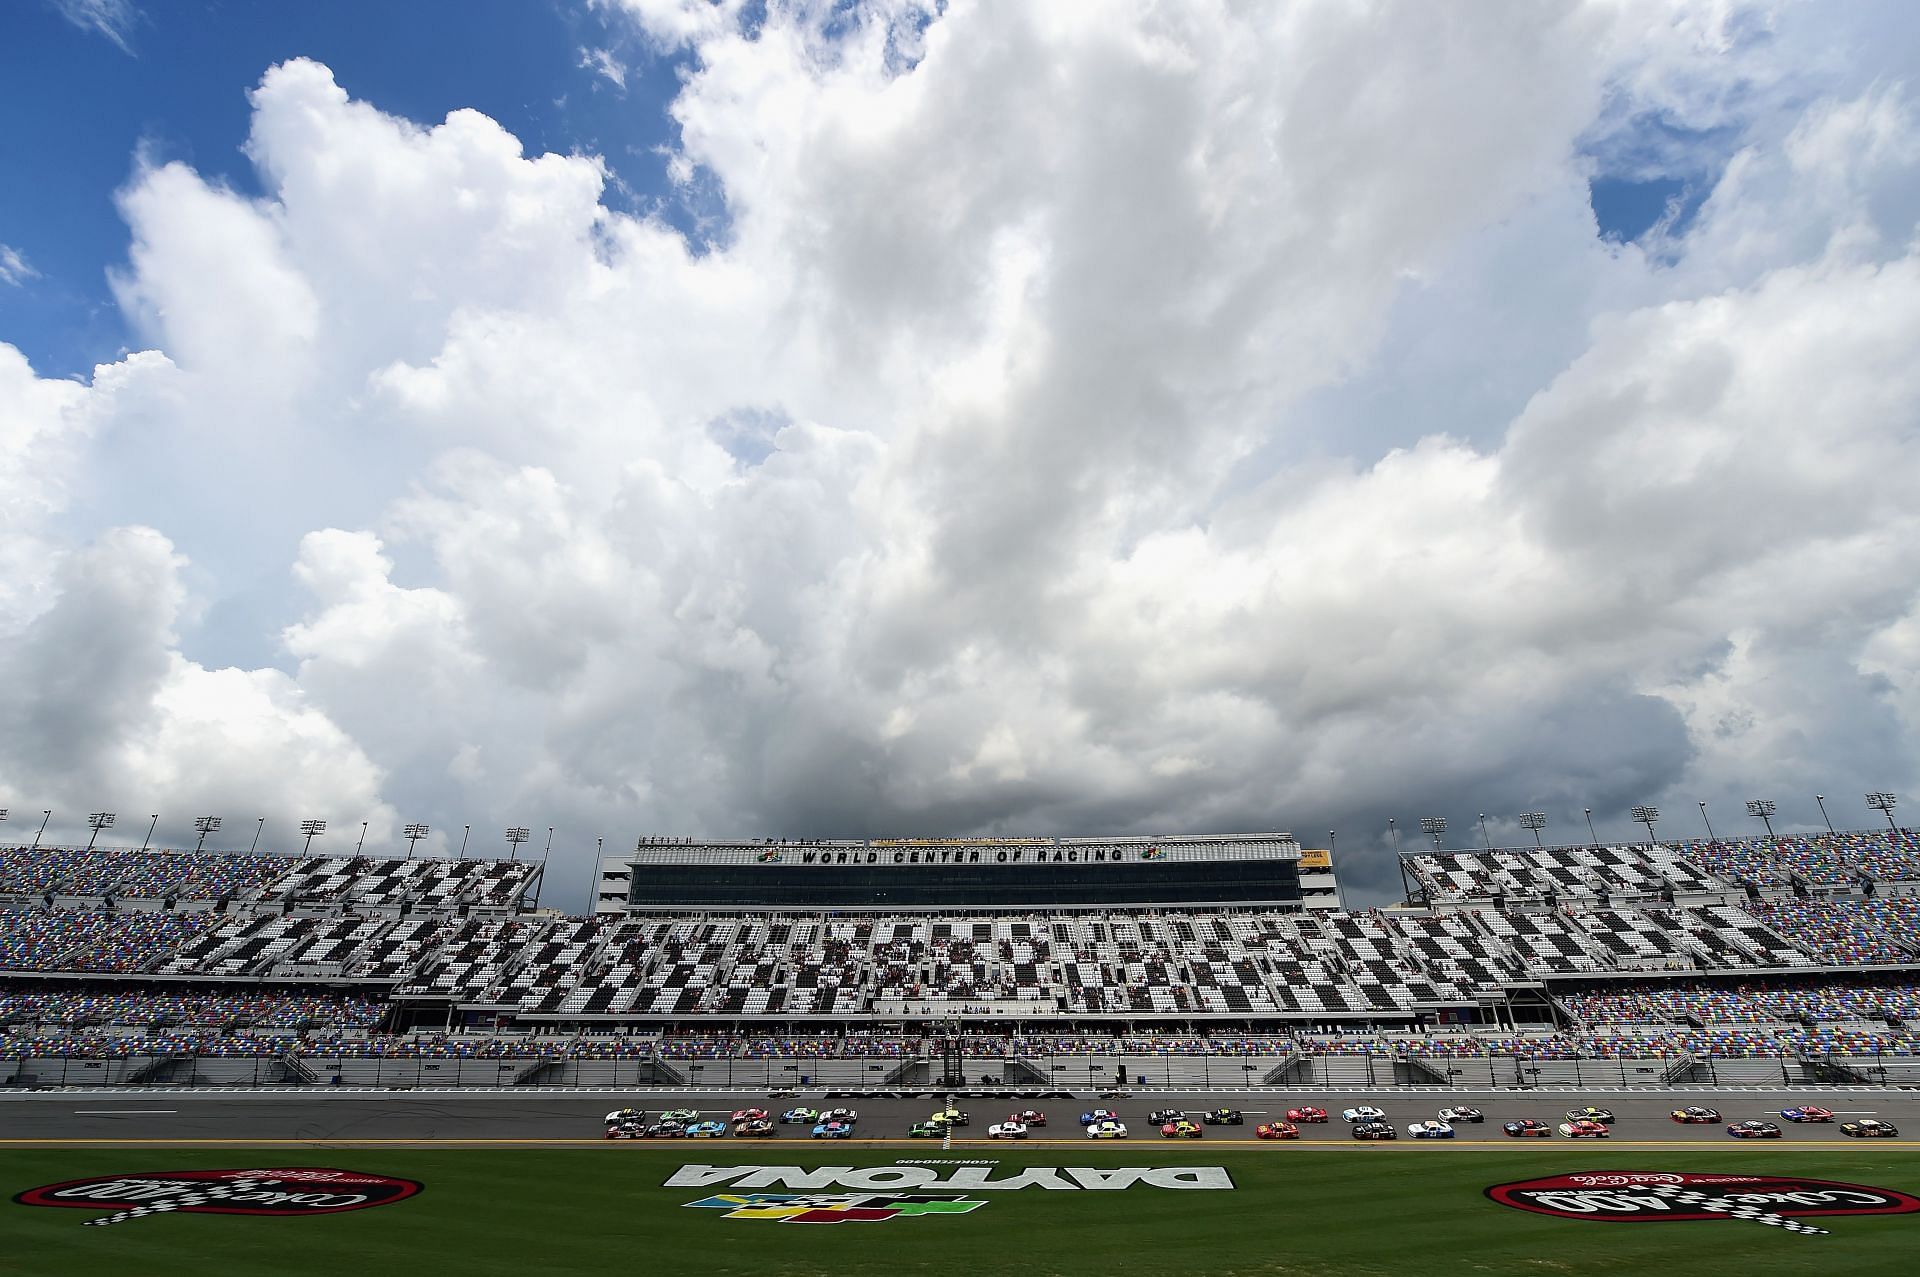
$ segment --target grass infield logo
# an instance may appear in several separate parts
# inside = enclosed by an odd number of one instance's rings
[[[1804,1235],[1827,1235],[1827,1229],[1798,1221],[1808,1217],[1901,1214],[1920,1212],[1920,1199],[1896,1190],[1799,1177],[1648,1172],[1589,1172],[1547,1177],[1486,1188],[1486,1196],[1499,1204],[1538,1214],[1608,1223],[1735,1220],[1754,1223]]]
[[[962,1194],[895,1194],[877,1193],[803,1194],[738,1193],[722,1194],[685,1204],[689,1207],[724,1210],[723,1218],[810,1224],[830,1224],[886,1222],[897,1218],[967,1214],[988,1203],[964,1198]]]
[[[30,1206],[60,1207],[111,1212],[83,1222],[85,1226],[103,1226],[163,1213],[213,1214],[281,1217],[340,1213],[393,1204],[418,1194],[423,1185],[409,1180],[331,1168],[276,1168],[272,1169],[190,1170],[92,1177],[37,1187],[15,1195],[14,1202]]]

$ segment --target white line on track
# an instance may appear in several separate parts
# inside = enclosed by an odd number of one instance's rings
[[[74,1110],[75,1115],[169,1115],[176,1114],[178,1110],[121,1110]]]

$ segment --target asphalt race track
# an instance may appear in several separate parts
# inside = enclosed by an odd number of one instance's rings
[[[940,1140],[906,1141],[908,1127],[941,1106],[935,1098],[827,1097],[813,1090],[770,1097],[766,1092],[448,1091],[381,1092],[298,1090],[224,1092],[123,1089],[0,1093],[0,1146],[89,1143],[354,1145],[589,1142],[600,1145],[603,1114],[627,1104],[650,1113],[685,1106],[724,1120],[734,1109],[848,1106],[859,1111],[857,1144],[893,1140],[908,1146],[940,1148]],[[971,1115],[972,1125],[954,1131],[954,1147],[991,1147],[986,1128],[1016,1109],[1038,1108],[1051,1119],[1027,1144],[1088,1144],[1077,1120],[1082,1111],[1102,1106],[1116,1111],[1136,1142],[1167,1143],[1145,1120],[1150,1109],[1179,1108],[1197,1114],[1218,1106],[1241,1108],[1245,1126],[1206,1126],[1201,1145],[1225,1141],[1283,1148],[1312,1144],[1367,1147],[1351,1139],[1339,1111],[1353,1104],[1376,1104],[1400,1130],[1397,1146],[1462,1147],[1531,1145],[1502,1135],[1502,1122],[1530,1117],[1557,1126],[1568,1109],[1592,1103],[1616,1112],[1611,1145],[1687,1143],[1751,1144],[1728,1137],[1723,1124],[1757,1117],[1783,1126],[1782,1143],[1870,1146],[1840,1135],[1837,1123],[1861,1115],[1892,1122],[1904,1133],[1888,1147],[1920,1147],[1920,1092],[1866,1089],[1758,1090],[1657,1092],[1554,1089],[1515,1093],[1400,1089],[1385,1091],[1191,1093],[1139,1090],[1109,1099],[1076,1090],[1070,1099],[1019,1099],[961,1094],[955,1104]],[[1453,1141],[1408,1140],[1406,1125],[1458,1105],[1478,1106],[1487,1115],[1485,1125],[1461,1124]],[[1254,1127],[1303,1102],[1328,1109],[1330,1123],[1302,1126],[1300,1141],[1257,1141]],[[1834,1110],[1837,1124],[1792,1124],[1779,1119],[1780,1109],[1801,1102]],[[1718,1108],[1721,1125],[1680,1125],[1668,1113],[1688,1104]],[[809,1140],[811,1126],[785,1125],[770,1139],[701,1141],[701,1146]]]

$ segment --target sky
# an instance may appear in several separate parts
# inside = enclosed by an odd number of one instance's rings
[[[423,850],[501,853],[508,825],[554,830],[554,903],[581,906],[596,839],[1286,831],[1335,850],[1353,901],[1394,894],[1393,837],[1442,815],[1456,844],[1525,842],[1520,812],[1545,813],[1548,838],[1631,837],[1634,804],[1658,805],[1665,837],[1751,831],[1745,801],[1776,800],[1779,830],[1871,826],[1864,791],[1913,794],[1920,769],[1920,131],[1920,17],[1905,3],[1082,4],[637,0],[313,5],[23,0],[0,13],[0,790],[12,836],[84,837],[88,811],[117,811],[122,841],[186,842],[197,814],[284,849],[302,818],[330,821],[317,849],[397,849],[403,823],[431,824]]]

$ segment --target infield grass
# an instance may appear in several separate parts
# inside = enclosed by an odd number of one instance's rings
[[[684,1273],[736,1277],[901,1277],[905,1274],[1042,1277],[1209,1274],[1225,1277],[1439,1277],[1444,1274],[1677,1274],[1699,1277],[1818,1273],[1866,1277],[1920,1273],[1920,1215],[1833,1218],[1830,1236],[1798,1236],[1740,1221],[1603,1224],[1531,1215],[1490,1203],[1482,1190],[1497,1183],[1589,1169],[1798,1174],[1920,1192],[1920,1153],[1896,1149],[1684,1148],[1655,1152],[1568,1146],[1514,1150],[1231,1148],[1207,1144],[959,1149],[781,1146],[721,1142],[561,1149],[0,1149],[0,1273],[62,1275],[271,1274],[365,1277],[370,1274]],[[684,1163],[875,1167],[939,1157],[995,1160],[999,1178],[1021,1167],[1224,1166],[1233,1179],[1232,1192],[1135,1187],[1122,1191],[971,1191],[989,1204],[968,1214],[822,1226],[736,1218],[686,1206],[723,1188],[664,1188],[663,1181]],[[92,1175],[270,1166],[315,1166],[383,1173],[423,1182],[425,1191],[406,1202],[347,1214],[289,1219],[170,1214],[87,1228],[90,1211],[28,1207],[9,1200],[30,1187]]]

